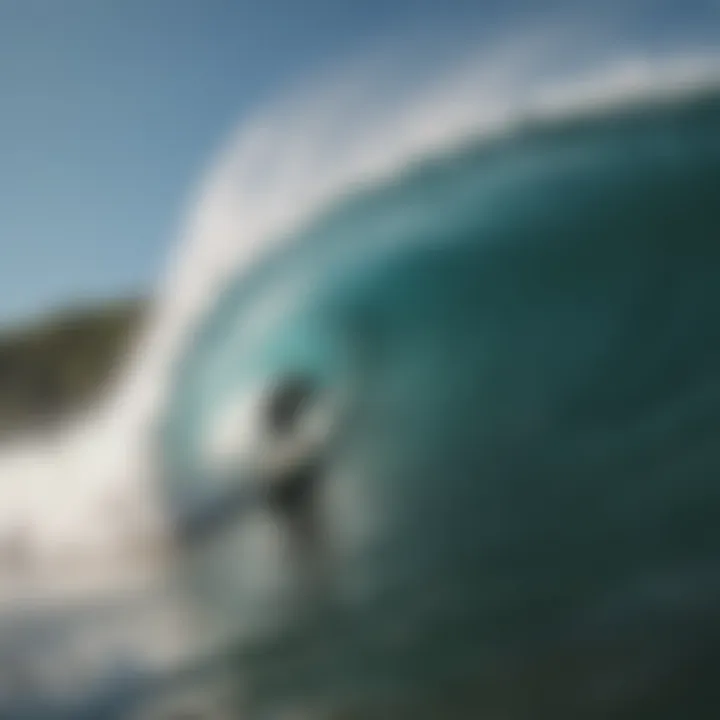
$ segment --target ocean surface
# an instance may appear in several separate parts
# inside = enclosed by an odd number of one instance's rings
[[[244,689],[247,717],[430,718],[712,718],[720,711],[715,678],[720,666],[720,233],[720,93],[707,85],[678,95],[514,124],[504,132],[414,160],[400,175],[350,193],[233,281],[192,337],[177,369],[164,433],[167,495],[179,513],[245,483],[249,500],[221,532],[200,544],[196,593],[210,616],[222,615],[239,640],[231,662]],[[324,532],[315,550],[330,558],[309,600],[302,581],[307,559],[281,551],[299,541],[292,514],[272,509],[252,489],[263,475],[256,466],[275,453],[259,431],[264,391],[298,372],[353,400],[353,421],[328,451],[314,499]],[[229,412],[235,424],[228,455],[221,433]]]

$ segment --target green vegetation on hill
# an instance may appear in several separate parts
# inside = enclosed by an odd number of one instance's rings
[[[137,300],[116,303],[96,308],[63,312],[31,325],[0,331],[0,435],[58,421],[93,399],[115,368],[120,355],[126,349],[143,314],[144,302]]]

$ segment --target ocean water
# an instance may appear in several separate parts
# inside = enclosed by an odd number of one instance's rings
[[[400,174],[351,194],[293,232],[287,243],[232,281],[192,336],[175,369],[163,428],[164,494],[175,517],[203,514],[211,529],[188,539],[192,594],[210,624],[221,619],[225,639],[238,638],[224,661],[243,693],[241,717],[482,718],[712,718],[720,711],[715,679],[720,668],[720,323],[720,95],[712,85],[675,95],[519,124],[508,130],[417,159]],[[322,434],[311,434],[318,415],[296,415],[288,438],[266,426],[275,388],[298,376],[312,379]],[[277,505],[266,488],[287,481],[305,483],[306,499]],[[310,455],[315,465],[298,482],[292,472]]]

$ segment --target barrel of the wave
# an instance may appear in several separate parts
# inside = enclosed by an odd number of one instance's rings
[[[603,718],[720,718],[720,263],[720,96],[709,91],[688,97],[530,126],[417,162],[399,177],[363,190],[297,230],[290,243],[238,277],[201,324],[180,363],[161,432],[166,494],[192,581],[189,588],[205,621],[222,629],[249,718],[295,717],[572,719]]]

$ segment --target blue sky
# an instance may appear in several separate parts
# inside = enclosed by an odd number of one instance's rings
[[[0,322],[21,318],[55,307],[98,297],[121,295],[149,289],[161,270],[170,245],[175,241],[181,214],[213,152],[246,111],[307,74],[361,51],[375,41],[445,21],[490,23],[502,6],[507,13],[509,2],[464,0],[0,0]],[[677,23],[679,13],[666,10],[673,4],[664,2],[649,33]]]

